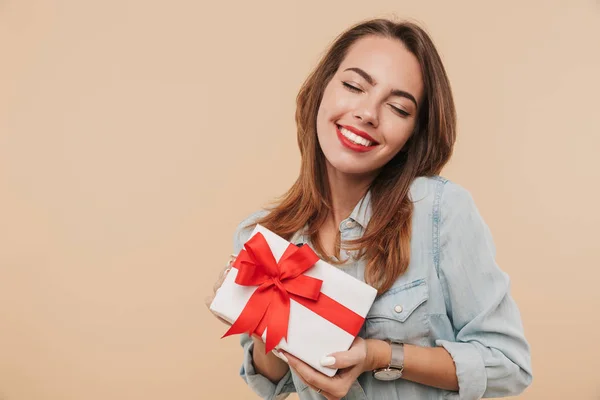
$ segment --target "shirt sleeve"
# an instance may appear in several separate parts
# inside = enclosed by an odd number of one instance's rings
[[[447,311],[454,328],[457,341],[437,340],[436,345],[444,347],[451,355],[455,364],[459,388],[457,396],[461,400],[479,399],[483,397],[496,397],[513,396],[522,392],[532,381],[530,347],[525,337],[519,310],[510,293],[510,281],[508,275],[499,268],[495,260],[495,248],[489,228],[483,220],[469,192],[457,184],[448,181],[443,189],[439,210],[438,271],[444,294]]]
[[[240,369],[240,375],[252,390],[263,399],[276,400],[282,400],[289,396],[289,394],[296,391],[293,382],[290,369],[279,382],[274,383],[264,376],[256,373],[253,363],[253,353],[254,341],[246,334],[242,334],[240,341],[243,348],[244,356],[242,365]]]
[[[253,364],[253,358],[254,342],[248,334],[242,334],[240,338],[240,343],[243,349],[243,359],[239,374],[242,378],[253,391],[263,399],[276,400],[281,400],[286,398],[291,393],[296,391],[293,382],[291,374],[289,370],[279,382],[274,383],[264,376],[257,373]],[[266,213],[265,209],[252,214],[241,222],[238,226],[234,234],[233,245],[234,254],[237,255],[242,249],[244,243],[248,240],[254,226],[247,227],[248,224],[253,224]]]

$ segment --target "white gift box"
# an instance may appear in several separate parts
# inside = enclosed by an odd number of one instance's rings
[[[332,368],[320,366],[320,361],[323,357],[336,352],[345,351],[349,349],[354,339],[353,335],[292,299],[291,298],[287,340],[282,339],[276,347],[290,353],[324,374],[328,376],[334,376],[337,370]],[[322,260],[318,260],[304,275],[322,280],[321,293],[329,297],[355,313],[364,319],[371,307],[377,293],[376,289]],[[257,286],[246,286],[238,285],[235,281],[238,272],[237,268],[232,268],[226,278],[211,304],[210,309],[224,319],[232,323],[238,318]],[[257,225],[249,238],[260,232],[266,240],[277,262],[291,243],[261,225]],[[267,330],[261,336],[266,341]]]

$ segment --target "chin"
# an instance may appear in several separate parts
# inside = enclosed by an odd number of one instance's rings
[[[344,174],[355,175],[363,175],[371,173],[377,169],[371,166],[365,165],[357,164],[355,160],[342,160],[333,158],[333,159],[326,158],[329,165],[334,169],[339,172]]]
[[[378,168],[373,162],[374,161],[373,157],[365,157],[359,158],[350,153],[342,147],[337,138],[329,138],[323,139],[318,137],[322,153],[330,167],[339,172],[344,174],[361,175],[372,173]]]

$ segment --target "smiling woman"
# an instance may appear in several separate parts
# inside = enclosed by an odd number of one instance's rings
[[[376,175],[381,167],[389,162],[399,151],[410,137],[414,129],[417,117],[418,101],[423,95],[423,83],[419,62],[401,41],[384,37],[370,36],[356,41],[349,49],[339,68],[325,88],[317,116],[317,134],[321,149],[328,163],[337,170],[344,173]],[[362,139],[368,139],[370,146],[366,147]],[[357,159],[357,151],[363,154]],[[345,128],[340,130],[337,126]]]
[[[377,288],[379,293],[352,348],[345,352],[323,355],[322,365],[340,369],[331,379],[289,354],[265,354],[265,345],[258,336],[242,335],[244,356],[241,374],[251,388],[263,398],[274,399],[296,391],[301,399],[473,399],[517,395],[531,383],[530,347],[524,336],[519,311],[509,292],[509,277],[496,265],[493,239],[467,190],[438,175],[451,157],[456,131],[456,117],[451,88],[440,58],[427,33],[416,24],[378,19],[357,24],[339,36],[298,93],[296,117],[298,142],[302,159],[300,175],[289,191],[269,208],[255,212],[240,223],[235,235],[234,254],[238,254],[257,222],[293,243],[305,243],[314,248],[321,258]]]

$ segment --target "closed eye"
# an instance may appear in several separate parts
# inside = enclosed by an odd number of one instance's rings
[[[400,115],[404,117],[406,117],[410,115],[409,113],[403,110],[396,107],[390,105],[390,106],[394,111],[395,112]]]
[[[354,86],[349,84],[346,82],[342,82],[343,86],[352,92],[358,93],[362,92],[362,90]],[[409,113],[399,108],[390,105],[390,106],[394,111],[397,114],[403,117],[406,117],[410,115]]]
[[[349,84],[346,82],[342,82],[344,86],[345,87],[349,90],[353,92],[362,92],[362,90]]]

